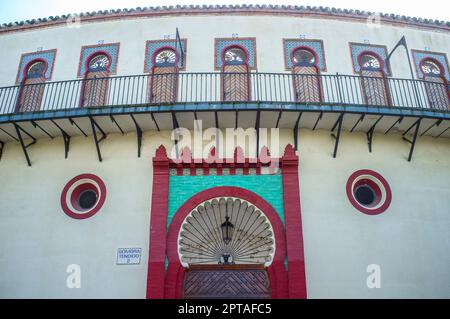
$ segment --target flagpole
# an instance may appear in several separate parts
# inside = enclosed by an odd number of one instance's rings
[[[412,66],[411,58],[410,57],[408,48],[405,36],[403,35],[402,37],[390,52],[385,60],[390,70],[392,71],[390,65],[390,59],[395,50],[400,46],[403,46],[405,49],[408,61],[410,71],[411,79],[412,80],[417,106],[421,106],[419,102],[420,101],[418,93],[416,86],[416,83]]]

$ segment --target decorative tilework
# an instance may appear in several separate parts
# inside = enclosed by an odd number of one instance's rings
[[[167,40],[150,40],[146,42],[145,57],[144,69],[144,73],[151,73],[153,65],[153,56],[155,52],[164,47],[168,47],[174,49],[175,52],[177,52],[179,58],[181,55],[181,49],[178,43],[176,43],[174,39],[169,39]],[[184,59],[178,58],[178,69],[183,71],[186,69],[186,65],[187,39],[181,39],[182,44],[184,53],[183,58]]]
[[[170,225],[173,217],[181,205],[185,203],[190,198],[196,194],[204,190],[220,186],[231,186],[244,188],[257,194],[266,200],[277,212],[284,225],[283,187],[281,174],[273,175],[214,175],[192,176],[169,176],[169,185],[168,214],[167,225]]]
[[[317,57],[317,65],[322,72],[326,72],[326,63],[324,49],[323,40],[305,39],[283,39],[284,56],[285,66],[286,70],[291,70],[293,63],[291,59],[291,55],[292,51],[298,47],[304,47],[308,48],[316,53]]]
[[[382,45],[375,45],[360,43],[349,43],[350,47],[350,51],[352,59],[353,69],[354,73],[359,74],[361,70],[360,71],[360,66],[358,62],[358,58],[361,53],[365,51],[373,52],[382,58],[384,66],[384,71],[386,75],[391,75],[390,66],[385,63],[388,54],[386,46]]]
[[[445,53],[431,52],[427,51],[415,50],[411,50],[413,57],[415,67],[417,76],[420,79],[422,79],[424,75],[420,67],[420,63],[423,59],[427,58],[431,58],[437,61],[443,66],[445,74],[445,78],[450,82],[450,78],[449,65],[447,57]]]
[[[119,53],[120,43],[113,43],[109,44],[103,44],[97,45],[83,46],[81,50],[78,72],[77,76],[80,77],[84,76],[86,72],[86,65],[87,59],[97,52],[106,52],[111,58],[109,69],[109,74],[117,74],[117,69],[118,59]]]
[[[16,84],[20,84],[23,79],[25,68],[32,61],[38,59],[45,60],[47,63],[47,69],[45,75],[45,80],[51,80],[52,74],[53,72],[56,55],[57,50],[55,49],[50,50],[35,52],[22,54],[19,64],[18,71],[16,78]]]
[[[235,45],[240,46],[246,49],[248,56],[248,67],[255,70],[257,68],[256,47],[256,38],[215,38],[215,70],[222,70],[223,64],[222,57],[222,53],[225,48],[231,46]]]

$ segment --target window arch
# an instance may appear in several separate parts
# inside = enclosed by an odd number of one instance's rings
[[[84,77],[83,83],[81,105],[82,107],[97,106],[105,106],[107,103],[107,97],[109,85],[109,81],[111,58],[106,52],[96,52],[89,57],[86,61],[86,71]]]
[[[222,52],[222,96],[224,101],[250,101],[250,78],[248,62],[248,54],[245,48],[237,45],[233,45],[225,48]]]
[[[295,101],[305,103],[318,102],[322,102],[322,85],[320,77],[320,70],[317,64],[318,60],[316,52],[307,47],[298,47],[293,49],[290,57],[293,64],[292,70],[293,76],[293,82]]]
[[[374,52],[368,51],[363,51],[358,57],[358,61],[360,68],[360,73],[361,77],[360,81],[364,103],[370,105],[378,105],[387,106],[391,105],[390,98],[386,76],[384,70],[384,61],[379,55]]]
[[[174,48],[170,47],[162,47],[153,54],[152,58],[153,64],[152,71],[149,82],[149,97],[148,99],[150,103],[171,103],[176,102],[178,85],[178,61],[179,59],[178,54]]]
[[[424,58],[419,65],[423,75],[424,84],[429,104],[431,108],[446,109],[450,108],[449,101],[449,95],[447,85],[447,81],[445,77],[445,72],[443,67],[438,61],[431,58]]]
[[[24,74],[19,93],[18,103],[16,107],[16,112],[25,112],[36,111],[40,109],[45,88],[43,83],[44,83],[46,79],[45,76],[48,66],[47,62],[42,59],[35,59],[28,63],[24,70]]]

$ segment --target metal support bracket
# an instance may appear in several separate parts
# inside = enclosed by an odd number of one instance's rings
[[[369,153],[370,152],[372,152],[372,146],[374,131],[376,126],[380,121],[383,117],[383,115],[381,115],[372,126],[366,133],[367,138],[368,142]]]
[[[339,117],[337,121],[334,125],[332,129],[332,131],[334,131],[337,125],[337,131],[336,136],[333,135],[335,134],[331,134],[332,137],[335,137],[335,144],[333,155],[333,158],[336,158],[338,148],[340,137],[341,132],[342,128],[342,124],[344,116],[344,113],[342,113]]]
[[[172,118],[172,122],[173,130],[177,130],[179,127],[179,126],[175,113],[172,112],[171,114]],[[176,156],[177,160],[179,157],[178,140],[178,132],[175,137],[174,144],[175,142],[175,148]]]
[[[360,118],[359,118],[350,131],[351,132],[353,132],[359,123],[361,123],[364,119],[366,114],[361,114]]]
[[[92,117],[89,117],[90,121],[91,121],[91,125],[93,133],[94,140],[96,147],[98,158],[100,162],[102,162],[102,158],[99,145],[107,136],[106,134],[98,124]],[[99,140],[97,134],[97,129],[102,135],[102,136]]]
[[[76,126],[79,131],[86,137],[88,136],[80,127],[73,119],[69,117],[69,119],[68,117],[70,123],[72,126]]]
[[[158,132],[160,131],[160,129],[155,117],[154,118],[154,114],[152,113],[150,113],[152,120],[154,123],[156,127]]]
[[[450,129],[450,126],[446,128],[446,129],[436,136],[435,137],[435,138],[439,138],[441,136],[447,131]]]
[[[31,121],[31,125],[32,124],[34,128],[38,128],[43,132],[49,137],[52,139],[55,138],[43,128],[36,122],[35,121]]]
[[[29,167],[31,167],[31,163],[27,150],[30,146],[36,143],[36,139],[17,124],[15,123],[13,123],[14,126],[23,151],[27,162]],[[28,143],[30,144],[25,145],[21,132],[25,133],[28,136],[32,139],[32,142]]]
[[[299,124],[302,114],[302,112],[300,112],[295,124],[293,131],[294,142],[294,146],[295,150],[298,150],[298,130]]]
[[[256,116],[255,126],[256,134],[256,157],[258,157],[259,151],[260,133],[260,110],[258,110]]]
[[[412,141],[403,136],[402,139],[411,144],[410,151],[408,157],[408,161],[411,161],[415,145],[421,122],[422,118],[420,118],[402,135],[405,135],[411,128],[415,126],[415,129]]]
[[[53,120],[50,121],[61,131],[63,137],[65,149],[65,157],[67,160],[70,144],[70,142],[71,136],[66,132]]]
[[[123,136],[124,134],[124,132],[116,120],[112,114],[111,113],[110,118],[112,122],[113,123],[114,123],[121,133]],[[134,121],[134,118],[133,119]]]
[[[2,141],[0,141],[0,160],[1,160],[4,148],[5,143]]]
[[[322,118],[323,116],[323,112],[320,112],[320,113],[314,125],[313,130],[315,130],[319,122]]]
[[[428,132],[430,129],[434,127],[434,126],[439,127],[440,124],[442,123],[443,119],[440,119],[438,120],[427,128],[425,131],[420,134],[420,136],[424,136],[424,134]]]
[[[137,154],[139,158],[141,157],[141,153],[142,139],[142,130],[136,120],[132,113],[130,115],[135,125],[137,137],[137,150],[138,148]]]
[[[402,116],[390,126],[388,130],[386,130],[384,134],[385,134],[389,133],[394,126],[401,123],[404,117],[405,116]]]

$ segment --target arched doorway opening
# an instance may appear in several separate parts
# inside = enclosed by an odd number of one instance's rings
[[[153,65],[152,72],[149,84],[149,95],[148,99],[150,103],[172,103],[176,101],[178,84],[178,55],[175,50],[170,47],[165,47],[156,51],[152,58],[153,60]]]
[[[275,250],[275,240],[271,223],[262,211],[247,201],[231,197],[219,197],[204,202],[191,212],[185,219],[180,230],[178,244],[178,252],[181,263],[187,270],[183,285],[183,298],[270,298],[270,283],[266,268],[272,263]]]
[[[447,81],[445,77],[442,65],[437,61],[433,59],[429,58],[424,58],[420,63],[420,68],[423,74],[424,85],[430,107],[436,109],[442,109],[444,110],[449,109],[449,94],[447,85]]]
[[[300,47],[292,51],[291,58],[293,65],[292,70],[295,101],[304,103],[321,102],[322,98],[320,73],[318,65],[318,59],[315,53],[308,48]]]
[[[239,46],[229,46],[224,49],[222,53],[222,96],[223,101],[250,101],[250,78],[248,62],[248,55],[245,49]]]
[[[364,52],[359,55],[358,60],[360,67],[360,74],[361,76],[360,80],[364,102],[365,104],[370,105],[391,106],[389,91],[384,70],[384,62],[378,55],[372,52]]]
[[[18,102],[16,108],[16,112],[27,112],[36,111],[40,109],[45,88],[44,84],[45,80],[45,74],[47,70],[48,65],[45,60],[38,59],[32,61],[26,66],[19,94]]]
[[[167,257],[169,263],[165,280],[165,298],[284,298],[288,297],[287,286],[287,272],[285,266],[286,248],[284,228],[278,215],[271,205],[258,195],[245,189],[234,187],[216,187],[199,193],[182,205],[171,222],[167,239]]]
[[[107,98],[109,83],[109,79],[111,59],[107,53],[101,52],[97,52],[90,57],[87,61],[86,72],[84,76],[83,82],[81,102],[81,107],[104,106],[107,104]]]

